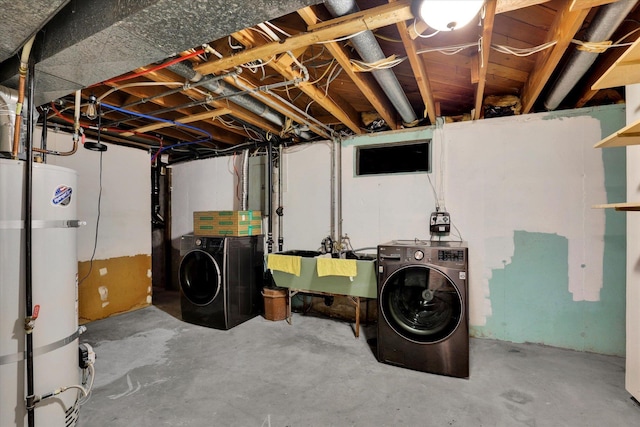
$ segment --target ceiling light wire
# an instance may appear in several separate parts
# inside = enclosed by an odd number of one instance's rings
[[[436,30],[436,31],[430,34],[426,35],[422,35],[417,29],[416,24],[417,18],[414,18],[413,23],[413,29],[416,35],[420,38],[430,38],[440,33],[440,30]]]

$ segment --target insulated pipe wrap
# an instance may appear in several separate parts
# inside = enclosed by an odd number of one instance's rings
[[[283,116],[252,97],[248,95],[242,95],[241,91],[223,81],[214,81],[216,82],[206,83],[200,86],[218,95],[227,96],[235,95],[229,99],[236,104],[246,109],[278,126],[283,126],[285,122],[284,116]],[[191,80],[198,75],[189,63],[185,62],[180,62],[167,67],[167,69],[185,78]]]
[[[580,50],[576,48],[569,59],[566,65],[551,89],[544,105],[547,110],[555,110],[596,60],[599,53]],[[590,42],[600,42],[609,40],[615,31],[635,6],[638,0],[621,0],[601,7],[583,36],[583,41]]]
[[[391,68],[371,71],[374,77],[391,102],[402,118],[403,122],[410,123],[416,121],[417,117],[405,93]],[[371,31],[366,31],[351,38],[350,41],[360,56],[365,62],[370,63],[382,60],[386,58],[375,37]],[[357,12],[360,10],[354,0],[326,0],[325,5],[329,12],[335,17],[343,16]]]

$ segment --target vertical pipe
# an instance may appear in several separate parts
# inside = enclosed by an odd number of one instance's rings
[[[42,151],[41,155],[43,163],[46,163],[47,141],[48,134],[47,121],[47,117],[50,109],[46,106],[43,110],[43,120],[41,138],[41,147]]]
[[[242,190],[241,203],[241,210],[248,210],[248,198],[249,178],[248,180],[249,172],[249,149],[245,149],[243,152],[242,163],[242,167],[241,186]]]
[[[336,171],[337,181],[336,185],[337,199],[337,228],[338,240],[333,240],[339,242],[340,251],[341,250],[345,249],[341,247],[342,243],[342,179],[342,167],[341,163],[342,159],[342,153],[341,140],[337,138],[337,150]]]
[[[279,147],[278,164],[278,212],[277,210],[278,218],[278,251],[281,252],[283,251],[283,210],[282,181],[283,167],[282,169],[283,161],[283,147],[281,143]]]
[[[267,185],[265,190],[266,194],[265,194],[267,206],[266,207],[268,217],[267,222],[267,249],[268,253],[272,253],[273,249],[273,231],[272,208],[273,163],[273,155],[272,151],[273,147],[271,139],[268,140],[267,169]]]
[[[32,250],[32,199],[33,187],[32,183],[33,161],[34,101],[33,103],[35,85],[34,70],[34,62],[30,61],[28,69],[29,92],[28,93],[28,115],[27,138],[25,150],[26,154],[25,177],[25,195],[24,199],[25,209],[25,217],[24,221],[25,235],[25,308],[26,356],[27,409],[28,427],[35,427],[34,408],[32,402],[34,394],[33,343],[33,336],[32,331],[27,325],[33,315]]]
[[[22,122],[22,113],[25,91],[25,82],[28,69],[28,63],[32,46],[36,36],[34,35],[27,41],[23,47],[20,62],[19,73],[18,96],[16,107],[16,112],[13,144],[12,151],[12,159],[18,159],[20,135]]]
[[[335,140],[333,138],[331,148],[331,172],[330,185],[331,189],[330,196],[330,237],[335,241],[335,192],[335,144]]]

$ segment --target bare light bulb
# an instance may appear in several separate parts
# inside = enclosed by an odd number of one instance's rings
[[[97,118],[97,109],[96,105],[97,99],[93,94],[89,98],[89,102],[87,106],[85,114],[86,116],[89,120],[93,120]]]

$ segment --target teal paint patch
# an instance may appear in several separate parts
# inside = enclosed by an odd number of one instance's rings
[[[614,283],[601,290],[601,300],[596,302],[574,301],[568,289],[568,239],[555,234],[514,231],[514,247],[513,261],[502,269],[494,270],[489,284],[491,297],[492,315],[484,326],[474,326],[471,330],[472,336],[487,337],[514,342],[529,342],[576,350],[618,355],[624,354],[624,322],[624,310],[620,308],[619,294]]]
[[[605,224],[603,270],[603,287],[600,292],[601,300],[598,305],[587,313],[585,326],[588,332],[585,341],[585,346],[588,351],[600,352],[624,356],[625,352],[626,338],[625,326],[626,304],[626,222],[627,214],[610,209],[605,209]],[[601,149],[605,175],[605,188],[607,196],[607,203],[613,203],[626,200],[626,148],[622,147]],[[600,119],[602,139],[625,126],[625,109],[617,105],[618,109],[609,109],[601,112],[595,117]],[[610,351],[600,351],[605,348]]]

